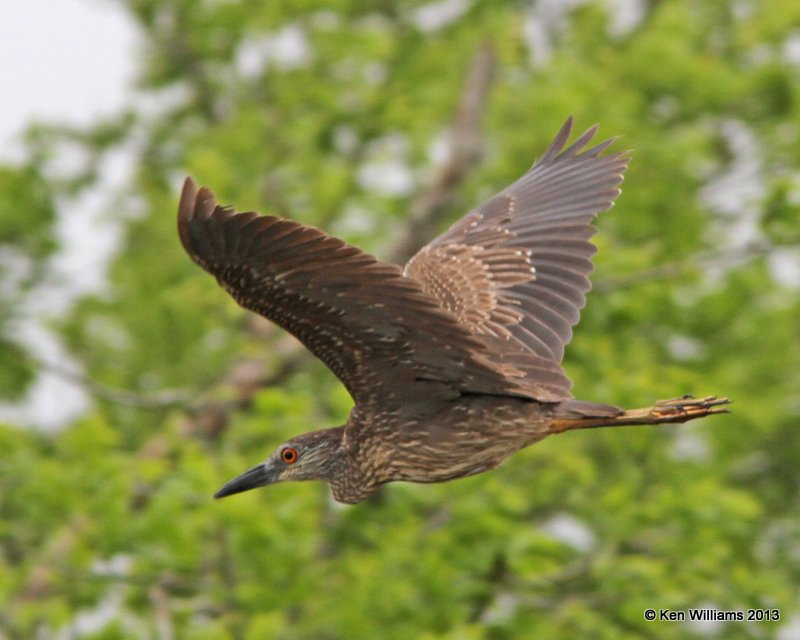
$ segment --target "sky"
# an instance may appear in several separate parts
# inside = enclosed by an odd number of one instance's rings
[[[59,123],[89,124],[99,116],[113,113],[123,108],[134,78],[134,64],[137,38],[136,27],[125,12],[110,0],[1,0],[0,5],[0,66],[2,70],[3,98],[0,102],[0,159],[13,158],[16,151],[14,141],[29,122],[35,120]]]

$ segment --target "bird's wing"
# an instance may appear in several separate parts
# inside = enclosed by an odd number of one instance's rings
[[[584,150],[596,131],[594,126],[564,150],[573,123],[570,117],[545,153],[525,175],[453,225],[450,229],[421,249],[406,265],[404,274],[415,279],[474,333],[501,337],[543,358],[560,362],[590,287],[591,258],[596,250],[589,238],[596,232],[590,222],[597,214],[612,207],[629,160],[624,153],[601,155],[614,139]]]
[[[547,369],[551,365],[513,353],[493,353],[480,337],[474,336],[413,280],[403,276],[400,267],[383,262],[338,239],[296,222],[218,206],[213,194],[206,188],[198,190],[191,179],[186,180],[179,205],[178,230],[183,245],[193,260],[213,275],[241,306],[263,315],[294,335],[338,376],[357,403],[375,400],[388,404],[394,400],[466,393],[508,394],[526,397],[563,396],[561,375],[556,369],[550,379],[543,371],[534,386],[528,372],[537,367]]]

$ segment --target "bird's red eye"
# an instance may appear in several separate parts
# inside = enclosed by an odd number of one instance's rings
[[[281,453],[281,457],[284,462],[288,464],[292,464],[297,461],[298,455],[296,449],[289,447],[285,447]]]

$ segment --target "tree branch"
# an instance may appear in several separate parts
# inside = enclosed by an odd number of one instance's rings
[[[486,41],[480,48],[473,59],[459,104],[453,122],[446,163],[441,166],[435,178],[425,190],[411,203],[405,228],[401,234],[401,238],[389,252],[389,260],[402,265],[422,246],[421,240],[426,241],[436,235],[439,223],[453,201],[457,190],[480,158],[483,146],[481,128],[484,114],[496,67],[496,61],[492,45]]]
[[[54,375],[83,389],[93,397],[109,401],[121,405],[147,409],[160,409],[172,407],[183,407],[188,405],[190,398],[186,392],[175,390],[167,390],[151,393],[142,393],[110,386],[96,381],[85,374],[70,367],[29,355],[27,356],[35,366],[43,371]]]

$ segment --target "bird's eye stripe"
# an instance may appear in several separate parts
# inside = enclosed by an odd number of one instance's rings
[[[281,452],[281,457],[284,462],[288,464],[292,464],[296,461],[298,456],[297,452],[294,448],[288,447]]]

